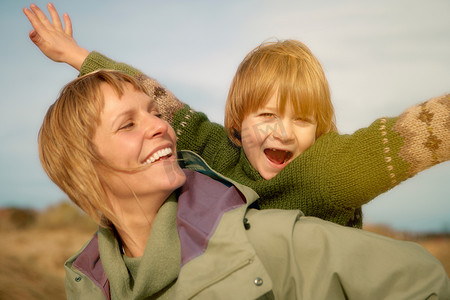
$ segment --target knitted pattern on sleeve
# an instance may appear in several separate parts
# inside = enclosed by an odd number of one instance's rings
[[[450,138],[449,134],[450,128],[450,94],[448,94],[431,100],[410,108],[400,116],[398,121],[395,126],[395,130],[399,132],[404,138],[405,142],[399,154],[402,158],[410,163],[410,167],[408,171],[412,176],[425,169],[431,166],[450,159]]]
[[[145,75],[138,70],[124,63],[116,62],[97,52],[93,51],[88,56],[83,63],[81,68],[80,75],[84,75],[97,70],[102,69],[121,71],[128,75],[132,76],[142,83],[147,88],[149,95],[153,95],[153,100],[155,101],[162,116],[162,118],[172,124],[172,117],[177,110],[183,107],[183,103],[178,100],[170,91],[164,88],[155,80]]]

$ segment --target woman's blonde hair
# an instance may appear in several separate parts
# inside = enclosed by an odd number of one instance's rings
[[[267,42],[262,44],[250,52],[241,63],[233,79],[228,96],[225,111],[225,127],[229,137],[236,145],[241,146],[240,135],[242,121],[248,115],[267,103],[274,92],[278,92],[279,109],[283,112],[287,104],[292,105],[296,113],[308,117],[313,117],[317,124],[316,138],[327,132],[336,131],[334,109],[331,101],[328,83],[320,63],[307,46],[297,40],[283,40],[285,41]]]
[[[98,171],[99,167],[109,167],[97,153],[93,140],[96,129],[100,122],[100,115],[104,106],[104,99],[101,84],[108,84],[120,98],[123,94],[125,84],[130,84],[137,90],[148,94],[147,90],[132,77],[117,71],[101,70],[78,78],[66,85],[62,90],[58,99],[49,108],[45,117],[39,133],[39,153],[41,165],[52,181],[60,187],[68,196],[76,204],[101,226],[109,226],[118,222],[111,209],[107,200],[101,176]]]

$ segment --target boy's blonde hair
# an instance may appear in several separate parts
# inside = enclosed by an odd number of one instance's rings
[[[320,63],[307,46],[295,40],[280,41],[263,43],[248,54],[240,64],[230,87],[225,110],[225,127],[229,137],[236,145],[241,146],[240,135],[242,121],[248,115],[267,103],[274,92],[278,92],[279,109],[283,114],[286,104],[292,105],[296,113],[309,118],[313,117],[317,124],[316,138],[327,132],[336,131],[334,109],[331,101],[328,83]]]
[[[103,181],[98,172],[99,168],[108,168],[108,164],[99,156],[93,143],[93,138],[100,121],[100,115],[104,106],[104,99],[101,87],[102,84],[107,84],[121,97],[124,91],[124,84],[129,83],[137,90],[148,94],[145,88],[133,78],[118,71],[111,71],[101,70],[78,78],[65,86],[62,90],[58,99],[49,108],[45,117],[39,133],[39,153],[41,165],[52,181],[60,187],[69,197],[76,204],[101,226],[109,226],[118,222],[111,209],[104,188],[107,183]]]

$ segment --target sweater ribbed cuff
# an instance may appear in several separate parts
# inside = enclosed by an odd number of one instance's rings
[[[117,70],[122,71],[127,74],[134,77],[142,73],[141,72],[123,63],[119,63],[93,50],[87,57],[82,64],[80,72],[80,76],[90,73],[97,70],[102,69]]]

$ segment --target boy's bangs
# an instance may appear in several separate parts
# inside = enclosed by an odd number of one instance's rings
[[[277,75],[276,83],[278,92],[278,99],[279,109],[281,113],[285,113],[286,105],[290,105],[293,109],[296,115],[304,118],[317,120],[316,113],[321,111],[320,104],[323,100],[321,98],[321,94],[322,87],[320,86],[318,78],[311,78],[311,74],[309,74],[301,67],[288,64],[284,70],[279,70],[283,73]]]
[[[309,120],[316,120],[315,112],[317,111],[316,105],[317,107],[318,101],[317,96],[313,93],[308,88],[304,88],[304,84],[296,84],[292,87],[286,87],[286,85],[280,86],[278,89],[278,102],[280,113],[284,113],[288,104],[291,107],[295,113],[295,115]]]
[[[250,113],[257,111],[260,108],[266,104],[276,90],[275,86],[274,81],[276,77],[272,75],[272,72],[256,72],[256,70],[252,70],[246,74],[246,81],[241,83],[244,88],[243,99],[242,104],[244,106],[242,118]]]

